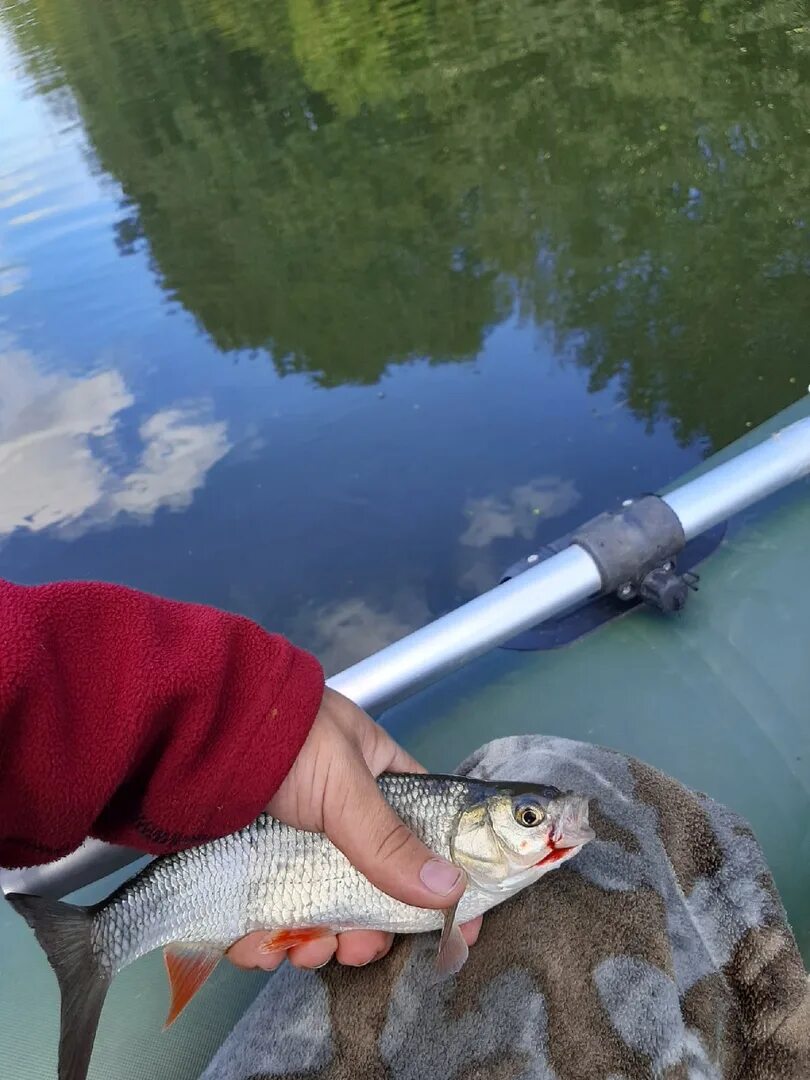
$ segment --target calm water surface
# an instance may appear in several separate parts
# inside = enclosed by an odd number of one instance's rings
[[[82,577],[103,578],[240,611],[310,647],[332,672],[491,585],[512,560],[626,494],[656,488],[800,395],[808,384],[810,27],[790,1],[641,3],[625,0],[451,3],[165,0],[158,5],[5,0],[0,22],[0,574],[24,581]]]

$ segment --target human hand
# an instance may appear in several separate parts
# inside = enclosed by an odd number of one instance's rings
[[[403,902],[426,908],[446,908],[455,902],[464,890],[464,875],[457,867],[433,854],[404,824],[381,795],[374,779],[382,772],[424,772],[424,768],[406,753],[387,733],[349,699],[327,687],[318,715],[300,754],[267,808],[270,815],[292,826],[324,833],[374,885]],[[249,934],[233,945],[227,955],[236,966],[274,970],[287,956],[296,967],[315,968],[323,966],[335,955],[340,963],[359,967],[383,956],[391,949],[393,935],[378,931],[360,930],[331,935],[292,948],[286,953],[260,951],[268,935],[261,931]],[[480,917],[461,928],[469,946],[477,939],[481,923]]]

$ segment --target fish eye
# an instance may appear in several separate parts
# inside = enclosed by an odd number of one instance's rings
[[[541,807],[534,803],[522,803],[516,807],[514,815],[518,823],[525,827],[530,828],[538,825],[545,819],[545,812]]]

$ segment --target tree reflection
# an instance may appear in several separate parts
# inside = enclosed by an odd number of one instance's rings
[[[117,233],[122,252],[147,242],[159,280],[223,350],[268,350],[281,370],[308,370],[324,383],[373,382],[388,365],[418,356],[440,361],[474,357],[488,330],[513,310],[580,343],[576,354],[597,387],[619,374],[632,410],[647,419],[670,415],[682,439],[704,436],[719,446],[791,401],[807,381],[808,237],[807,227],[810,30],[787,0],[642,3],[632,0],[446,3],[290,0],[284,6],[249,0],[165,0],[159,5],[76,5],[64,0],[30,0],[4,11],[39,88],[50,93],[69,85],[101,167],[117,178],[127,198]]]

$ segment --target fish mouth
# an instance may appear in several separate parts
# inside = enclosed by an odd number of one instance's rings
[[[567,837],[563,840],[550,843],[550,851],[540,860],[534,864],[537,868],[553,864],[574,855],[587,843],[595,838],[595,833],[589,826],[579,831],[578,837]]]
[[[534,864],[537,867],[543,867],[557,862],[573,853],[575,849],[569,848],[552,848],[552,850],[538,862]]]
[[[549,851],[535,866],[545,866],[553,864],[573,855],[586,844],[595,839],[595,832],[588,822],[588,799],[579,796],[565,795],[558,801],[562,803],[556,825],[548,841]]]

